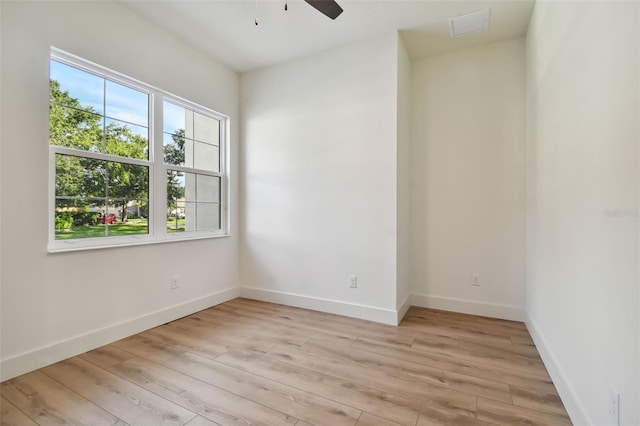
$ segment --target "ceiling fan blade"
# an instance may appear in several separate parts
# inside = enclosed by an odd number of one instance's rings
[[[336,1],[332,0],[305,0],[306,4],[307,3],[328,17],[332,19],[336,19],[343,11]]]

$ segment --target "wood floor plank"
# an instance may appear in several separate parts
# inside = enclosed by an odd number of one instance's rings
[[[41,369],[47,375],[113,414],[130,425],[182,425],[195,417],[195,413],[184,408],[98,367],[78,357],[74,357]],[[90,421],[84,424],[92,424]]]
[[[516,406],[482,398],[478,398],[478,419],[505,426],[521,425],[534,426],[558,426],[571,425],[571,421],[567,418],[563,416],[559,416],[543,413],[535,410],[531,410]]]
[[[453,411],[447,410],[440,407],[435,407],[427,405],[422,407],[419,419],[418,418],[417,426],[491,426],[493,424],[470,417],[461,415]]]
[[[4,426],[37,426],[37,423],[34,421],[15,406],[3,397],[0,397],[0,424]]]
[[[232,348],[232,346],[223,342],[215,342],[199,337],[177,331],[168,327],[157,327],[148,331],[147,333],[160,339],[167,345],[174,348],[174,353],[178,353],[189,352],[213,359],[222,353]]]
[[[173,369],[258,403],[314,424],[349,425],[355,424],[360,415],[361,411],[340,403],[335,402],[322,397],[245,372],[194,354],[186,353],[171,360],[164,364]]]
[[[296,332],[295,328],[291,328],[284,333],[281,327],[268,321],[251,318],[244,318],[238,315],[231,317],[225,314],[217,313],[211,310],[207,310],[193,315],[192,318],[196,318],[223,326],[229,330],[234,332],[238,335],[250,338],[258,337],[267,338],[277,343],[300,345],[304,344],[309,338],[308,334]]]
[[[216,423],[212,421],[201,416],[196,416],[195,418],[188,422],[185,426],[223,426],[218,423]]]
[[[559,396],[547,394],[530,390],[521,389],[511,385],[511,391],[513,399],[513,404],[519,406],[536,410],[541,412],[563,416],[568,418],[568,415]]]
[[[327,372],[337,377],[341,377],[361,384],[375,383],[384,389],[403,393],[411,399],[421,400],[423,395],[421,389],[424,384],[443,385],[443,374],[441,370],[424,366],[423,380],[405,379],[402,370],[398,370],[388,367],[392,364],[391,360],[378,357],[374,354],[359,351],[355,352],[349,348],[339,348],[328,345],[322,341],[312,340],[300,348],[284,345],[278,345],[264,355],[269,358],[276,359],[321,372]],[[414,387],[418,387],[416,391],[412,391]]]
[[[176,345],[172,345],[165,339],[155,334],[146,331],[112,343],[112,345],[118,348],[141,357],[160,363],[164,362],[185,352],[186,348]]]
[[[399,345],[410,346],[414,339],[413,334],[400,328],[372,322],[318,312],[313,312],[314,317],[309,320],[319,327],[336,331],[350,330],[350,333],[373,340]]]
[[[449,325],[441,322],[431,321],[420,321],[413,318],[403,319],[400,326],[402,329],[409,330],[417,337],[423,333],[429,336],[435,335],[453,337],[466,337],[472,339],[478,339],[484,341],[488,341],[505,344],[507,345],[511,343],[510,336],[504,333],[488,330],[466,328],[461,325]]]
[[[355,426],[399,426],[400,424],[381,417],[376,416],[367,412],[363,412]]]
[[[411,347],[414,349],[450,357],[471,361],[482,364],[496,366],[512,370],[523,371],[540,376],[547,377],[548,375],[544,366],[541,360],[497,350],[488,349],[484,346],[468,344],[466,348],[438,343],[433,343],[428,340],[416,339]]]
[[[463,314],[457,314],[444,316],[425,310],[416,313],[415,308],[411,308],[403,320],[408,325],[410,324],[416,328],[437,330],[453,335],[472,337],[479,337],[489,340],[494,340],[498,341],[507,339],[511,336],[524,336],[529,335],[523,323],[516,323],[500,320],[495,320]]]
[[[511,344],[507,345],[496,345],[489,342],[474,339],[460,338],[458,348],[466,350],[484,352],[482,353],[496,354],[503,357],[511,355],[515,358],[520,358],[522,357],[541,362],[540,356],[535,348],[536,347],[516,344],[516,345]]]
[[[445,370],[459,373],[533,390],[553,394],[557,392],[550,378],[510,369],[506,369],[495,366],[478,363],[468,360],[449,357],[408,348],[404,348],[361,339],[357,339],[351,347],[391,358],[400,361],[406,361],[431,366]]]
[[[258,404],[229,392],[145,359],[139,358],[133,358],[121,364],[113,366],[110,370],[119,376],[148,390],[166,399],[182,406],[214,422],[225,425],[243,425],[252,424],[276,425],[295,424],[297,419],[280,412]]]
[[[383,391],[331,376],[313,370],[283,362],[273,358],[266,358],[259,353],[237,350],[232,350],[220,356],[217,360],[226,364],[317,395],[340,402],[360,410],[369,412],[405,425],[415,425],[420,407],[420,403],[403,398],[389,392]]]
[[[448,404],[469,412],[475,416],[475,395],[481,394],[503,401],[511,402],[509,385],[447,371],[425,365],[405,361],[401,363],[387,357],[351,348],[344,349],[326,346],[321,342],[310,341],[301,348],[308,353],[306,357],[296,353],[294,348],[276,347],[266,354],[284,358],[289,357],[319,370],[336,372],[340,376],[357,382],[372,383],[390,391],[409,398],[442,402],[446,400]],[[465,392],[472,395],[464,395],[457,392]]]
[[[474,315],[418,307],[412,306],[407,313],[406,318],[418,318],[441,321],[473,328],[480,327],[487,330],[492,329],[507,332],[507,334],[520,333],[528,334],[525,324],[521,322],[505,320]]]
[[[367,338],[372,340],[401,345],[410,345],[413,340],[413,335],[401,328],[352,318],[315,311],[304,310],[296,308],[282,307],[282,305],[273,305],[279,307],[275,316],[289,320],[297,324],[303,324],[321,330],[343,333],[347,330],[352,334]]]
[[[102,368],[107,368],[127,360],[136,356],[137,355],[119,348],[112,344],[110,344],[82,354],[79,357],[96,365]]]
[[[532,338],[531,338],[529,334],[525,335],[513,336],[515,335],[510,336],[510,340],[512,341],[512,344],[517,344],[535,346],[535,344]]]
[[[463,337],[458,337],[459,347],[466,348],[470,345],[477,345],[484,346],[490,349],[501,351],[505,351],[508,353],[514,353],[535,359],[540,359],[540,355],[534,345],[524,344],[516,339],[516,343],[514,343],[512,337],[511,337],[503,342],[499,342],[477,338]]]
[[[244,317],[259,321],[263,323],[271,324],[285,330],[288,333],[292,331],[296,332],[309,338],[324,340],[340,346],[348,346],[357,338],[356,334],[345,333],[344,329],[340,330],[327,330],[316,322],[303,322],[286,315],[268,315],[264,312],[249,308],[250,309],[235,310],[233,315],[237,317]],[[229,314],[219,309],[215,312]]]
[[[190,317],[186,317],[176,321],[172,322],[166,325],[169,329],[190,335],[206,339],[211,342],[226,345],[232,347],[241,347],[245,349],[266,352],[278,343],[265,338],[256,338],[248,339],[245,337],[236,335],[228,330],[213,326],[211,323]]]
[[[36,419],[39,425],[73,424],[110,425],[116,424],[119,419],[113,415],[39,371],[35,371],[2,383],[2,396],[26,414],[32,419]]]

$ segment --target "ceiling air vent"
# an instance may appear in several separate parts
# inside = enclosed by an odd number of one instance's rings
[[[451,37],[457,37],[469,34],[485,31],[488,29],[489,24],[490,8],[481,10],[454,17],[450,19],[449,24],[450,33]]]

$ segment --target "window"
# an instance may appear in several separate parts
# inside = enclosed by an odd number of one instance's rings
[[[225,165],[227,117],[213,111],[60,51],[52,50],[50,65],[49,139],[50,153],[50,224],[49,251],[60,251],[120,245],[147,243],[226,235],[226,186]]]
[[[222,178],[220,171],[220,121],[192,109],[164,100],[163,107],[163,118],[164,162],[168,165],[167,174],[167,203],[170,208],[170,213],[173,219],[167,230],[174,232],[193,230],[211,230],[220,229],[220,190]]]

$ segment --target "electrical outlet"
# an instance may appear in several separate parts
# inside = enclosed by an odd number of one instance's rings
[[[179,288],[179,277],[177,276],[172,276],[171,279],[171,289],[175,289]]]
[[[349,287],[350,288],[357,288],[357,276],[353,275],[349,275],[348,279]]]
[[[619,410],[620,396],[618,392],[609,384],[609,392],[608,411],[610,418],[613,422],[612,424],[617,426],[620,424],[619,415]]]
[[[474,286],[479,286],[481,285],[480,274],[478,273],[472,273],[471,280],[471,284]]]

